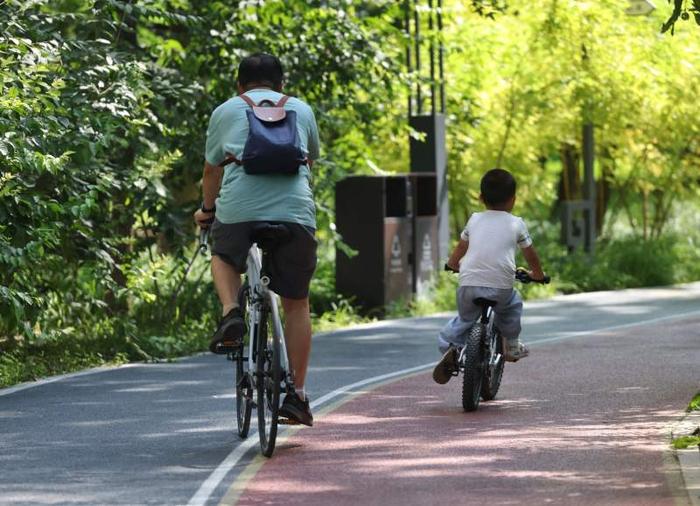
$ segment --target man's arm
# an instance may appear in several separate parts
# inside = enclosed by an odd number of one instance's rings
[[[544,274],[541,267],[539,258],[536,251],[532,245],[522,249],[522,253],[530,268],[531,269],[529,273],[530,277],[534,280],[539,281],[544,278]]]
[[[224,168],[212,165],[208,162],[205,162],[203,173],[202,181],[203,207],[207,209],[214,209],[215,205],[215,201],[220,189]],[[213,217],[214,211],[207,213],[199,209],[194,213],[194,218],[198,225],[203,228],[207,228],[210,223],[208,223]]]
[[[464,240],[465,239],[460,239],[453,251],[446,264],[451,268],[457,271],[459,270],[459,262],[464,256],[468,250],[469,242]]]

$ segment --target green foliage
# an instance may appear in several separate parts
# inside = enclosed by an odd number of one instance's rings
[[[700,436],[694,435],[696,436],[684,436],[677,438],[673,440],[672,444],[675,449],[686,449],[690,447],[700,447]]]
[[[552,262],[553,270],[562,280],[560,287],[563,291],[588,291],[664,285],[695,280],[700,276],[699,262],[700,256],[696,248],[687,248],[676,236],[666,236],[654,241],[647,241],[633,237],[615,240],[600,244],[598,253],[592,259],[580,254],[561,258]]]
[[[171,356],[203,348],[219,309],[207,273],[200,284],[196,282],[205,266],[198,263],[177,297],[173,297],[192,250],[193,227],[190,213],[197,203],[205,131],[211,110],[235,93],[235,69],[241,57],[256,50],[279,54],[288,70],[287,91],[307,99],[317,110],[325,149],[323,161],[315,166],[321,240],[329,251],[337,238],[332,229],[333,183],[368,160],[366,146],[378,141],[368,128],[376,122],[385,125],[389,134],[401,130],[381,105],[390,102],[399,70],[401,47],[383,44],[397,33],[392,21],[397,6],[392,2],[252,2],[77,0],[9,1],[0,8],[0,199],[0,350],[14,381],[45,372],[114,360],[122,352],[129,359]],[[322,310],[340,302],[326,288],[314,303]],[[76,359],[73,366],[60,358],[59,348]],[[46,363],[34,364],[30,358],[47,355]],[[9,363],[31,364],[18,369]],[[381,92],[367,93],[376,84]]]
[[[695,410],[700,410],[700,392],[698,392],[690,402],[686,410],[688,412],[697,411]]]

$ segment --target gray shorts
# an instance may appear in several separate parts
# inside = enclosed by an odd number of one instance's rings
[[[253,228],[261,223],[285,224],[291,232],[291,238],[277,247],[268,259],[267,270],[270,277],[270,288],[281,297],[293,299],[303,299],[308,297],[310,282],[316,267],[317,259],[316,255],[317,243],[314,229],[296,223],[256,221],[227,224],[215,220],[211,228],[212,246],[212,254],[217,256],[230,265],[239,273],[244,273],[248,267],[246,263],[248,252],[252,244],[250,237]]]

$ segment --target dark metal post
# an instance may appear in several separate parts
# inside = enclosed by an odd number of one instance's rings
[[[431,113],[434,117],[436,113],[436,89],[435,68],[436,64],[435,59],[435,44],[434,21],[434,4],[433,0],[428,0],[429,12],[428,24],[430,41],[429,44],[430,78],[431,102]]]
[[[442,37],[443,25],[443,21],[442,12],[443,4],[442,0],[438,0],[437,22],[439,42],[438,59],[440,86],[440,112],[444,114],[446,109],[445,102],[445,91],[444,68],[444,46]]]
[[[416,91],[417,113],[418,115],[422,114],[422,103],[421,74],[421,59],[420,46],[421,42],[420,27],[420,17],[419,10],[415,4],[414,7],[414,24],[415,52],[416,74]]]
[[[583,126],[583,149],[584,179],[585,197],[589,204],[589,206],[586,235],[586,248],[589,253],[594,253],[596,236],[596,214],[597,208],[596,191],[596,187],[594,175],[594,127],[592,123],[586,122]]]
[[[405,22],[406,46],[406,58],[407,72],[410,77],[412,71],[411,48],[410,34],[411,32],[411,17],[410,13],[412,4],[411,0],[404,0],[405,16]],[[413,100],[412,93],[409,93],[408,100],[408,114],[410,118],[413,113]]]

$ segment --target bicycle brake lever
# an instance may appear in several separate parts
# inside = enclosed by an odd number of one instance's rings
[[[208,247],[209,228],[205,229],[200,229],[199,238],[199,250],[201,254],[205,254],[208,248]]]

